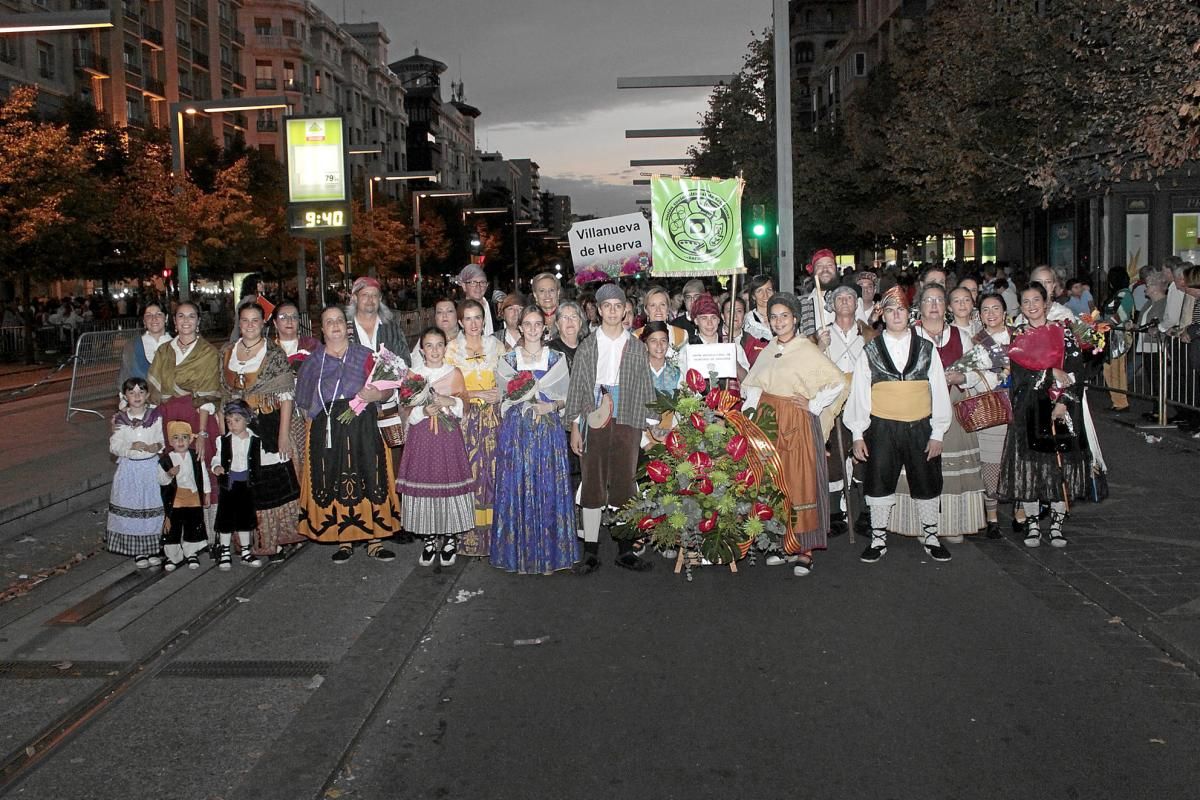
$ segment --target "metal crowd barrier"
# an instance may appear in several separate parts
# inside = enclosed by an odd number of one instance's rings
[[[123,351],[128,342],[140,337],[141,329],[134,328],[126,330],[92,331],[83,333],[78,339],[75,349],[67,413],[68,421],[77,412],[92,413],[103,418],[106,414],[97,409],[115,406],[118,390],[117,383]]]
[[[1200,342],[1186,341],[1177,337],[1160,335],[1156,337],[1157,352],[1137,353],[1136,347],[1124,355],[1127,386],[1123,388],[1109,386],[1102,375],[1096,376],[1091,385],[1098,390],[1119,393],[1153,402],[1157,425],[1168,426],[1169,407],[1184,408],[1200,412]]]

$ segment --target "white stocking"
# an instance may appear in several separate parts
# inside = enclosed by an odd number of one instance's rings
[[[602,509],[582,508],[583,534],[585,542],[592,543],[597,543],[599,540],[599,534],[602,518]]]

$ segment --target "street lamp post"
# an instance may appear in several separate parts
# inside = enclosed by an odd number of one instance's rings
[[[169,117],[172,151],[172,171],[175,176],[182,177],[185,173],[183,114],[231,112],[285,108],[289,106],[287,98],[283,96],[269,96],[254,98],[228,98],[219,100],[178,102],[170,104]],[[176,251],[176,274],[179,287],[180,300],[184,302],[190,300],[190,273],[188,259],[188,246],[186,240]]]
[[[417,310],[419,314],[423,309],[421,250],[420,217],[420,201],[422,197],[471,197],[471,192],[448,190],[429,190],[412,192],[413,206],[413,230],[415,246],[415,274],[417,297]]]

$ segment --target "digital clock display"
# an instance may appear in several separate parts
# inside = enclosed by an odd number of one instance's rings
[[[332,211],[305,211],[303,217],[303,227],[309,228],[344,227],[344,212],[340,210]]]
[[[321,203],[319,204],[304,204],[291,206],[288,213],[289,227],[294,235],[319,237],[347,232],[350,227],[351,214],[346,203]]]

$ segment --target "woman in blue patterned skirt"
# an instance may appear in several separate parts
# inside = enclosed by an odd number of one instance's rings
[[[527,306],[520,315],[521,345],[501,358],[497,371],[501,389],[519,376],[536,382],[530,394],[502,403],[503,418],[497,446],[498,460],[490,562],[501,569],[526,574],[547,574],[562,569],[570,569],[579,558],[574,510],[567,460],[567,439],[560,412],[565,403],[570,379],[566,355],[542,345],[545,318],[537,306]]]

